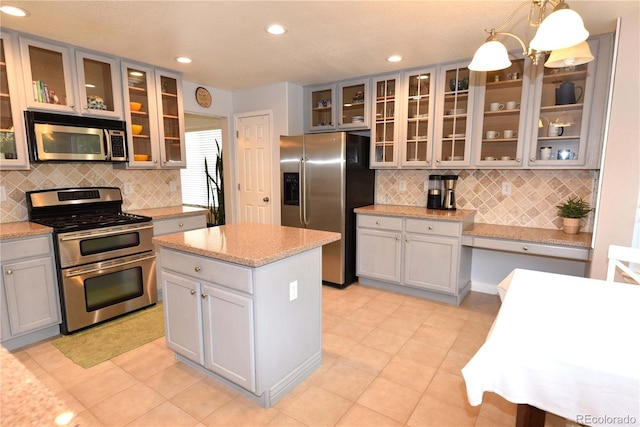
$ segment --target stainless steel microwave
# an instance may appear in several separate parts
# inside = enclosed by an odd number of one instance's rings
[[[30,111],[26,111],[24,115],[31,160],[35,162],[60,161],[79,161],[124,162],[128,161],[126,139],[126,123],[123,121],[92,118]]]

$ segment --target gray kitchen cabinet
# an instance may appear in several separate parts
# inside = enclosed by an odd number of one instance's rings
[[[1,295],[2,299],[2,313],[1,338],[4,346],[11,349],[32,343],[51,336],[59,334],[59,326],[61,319],[60,302],[56,277],[52,243],[50,234],[41,236],[0,241],[2,277]]]
[[[98,54],[77,49],[75,53],[76,61],[79,99],[78,101],[80,113],[86,115],[120,120],[124,119],[122,97],[122,88],[120,74],[120,66],[118,58]]]
[[[395,168],[399,167],[400,121],[401,106],[399,96],[401,92],[401,72],[387,75],[372,77],[373,94],[371,115],[372,119],[371,134],[371,156],[370,165],[371,169],[382,168]]]
[[[325,84],[305,87],[303,100],[304,104],[305,128],[306,132],[326,132],[336,130],[336,110],[335,106],[336,96],[336,83]]]
[[[166,342],[168,347],[176,352],[182,360],[210,375],[248,397],[270,407],[321,365],[321,251],[320,247],[262,266],[253,268],[161,246],[159,260],[161,281],[164,291]]]
[[[192,277],[179,275],[163,270],[162,274],[163,286],[165,290],[166,336],[167,346],[186,358],[252,392],[255,392],[255,367],[253,321],[253,304],[251,298],[227,291],[210,283],[202,281]]]
[[[122,61],[122,67],[125,113],[128,129],[127,133],[128,141],[129,160],[127,167],[134,169],[180,168],[186,166],[186,160],[184,136],[184,119],[181,78],[179,74],[164,70],[157,69],[148,65]]]
[[[158,236],[168,234],[187,231],[206,227],[206,216],[204,211],[200,214],[191,214],[177,217],[153,219],[154,232],[154,236]]]
[[[403,92],[404,108],[402,112],[403,119],[401,132],[400,163],[402,167],[419,168],[432,167],[433,129],[434,118],[436,67],[430,67],[422,69],[409,71],[404,73],[404,79],[402,88]]]
[[[462,229],[473,221],[472,216],[463,221],[405,218],[398,216],[370,215],[357,213],[357,274],[361,284],[458,305],[470,290],[471,253],[470,248],[460,246]]]
[[[360,130],[370,129],[370,106],[369,77],[351,80],[304,87],[304,124],[305,132],[318,132]]]
[[[358,250],[357,256],[356,275],[360,277],[366,277],[400,285],[401,279],[401,263],[402,247],[401,243],[402,233],[402,219],[381,216],[357,215],[357,239],[356,246]]]
[[[24,109],[20,89],[21,81],[17,40],[11,33],[0,31],[0,170],[29,170],[29,161],[25,130],[21,124],[23,120],[22,115]]]

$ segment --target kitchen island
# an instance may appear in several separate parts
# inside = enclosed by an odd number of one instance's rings
[[[340,233],[249,223],[239,223],[154,237],[153,241],[157,248],[159,286],[163,286],[165,317],[165,331],[167,346],[175,351],[179,360],[199,369],[266,407],[273,405],[320,366],[322,359],[322,245],[340,240]]]

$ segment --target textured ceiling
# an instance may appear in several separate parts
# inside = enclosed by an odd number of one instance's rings
[[[0,26],[78,46],[180,71],[184,80],[227,90],[235,90],[286,81],[302,85],[326,82],[469,58],[486,37],[484,30],[502,25],[522,2],[518,1],[265,1],[28,1],[3,0],[3,4],[21,6],[31,12],[29,17],[20,19],[3,15]],[[569,0],[568,5],[582,15],[591,35],[615,31],[616,18],[638,10],[640,2],[636,0],[620,1]],[[514,32],[529,41],[535,32],[527,24],[527,6],[502,30]],[[275,22],[280,23],[289,30],[284,36],[274,37],[264,31],[265,26]],[[186,65],[176,63],[173,58],[183,55],[193,57],[193,63]],[[400,54],[405,60],[392,65],[385,60],[390,54]],[[509,39],[506,43],[509,49],[519,48]]]

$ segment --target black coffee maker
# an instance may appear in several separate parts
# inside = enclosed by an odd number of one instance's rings
[[[442,179],[444,187],[444,199],[442,209],[449,210],[456,210],[455,188],[457,183],[458,177],[457,175],[443,175]]]
[[[443,197],[442,199],[443,190],[442,175],[429,175],[429,180],[427,196],[427,209],[442,209],[442,205]]]

